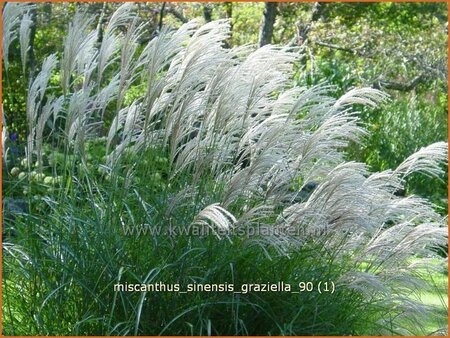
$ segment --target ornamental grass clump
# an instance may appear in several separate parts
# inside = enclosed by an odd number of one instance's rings
[[[427,334],[423,321],[435,314],[433,308],[420,302],[420,293],[430,287],[426,279],[427,270],[443,268],[438,252],[447,242],[447,222],[424,197],[396,195],[413,172],[440,177],[447,158],[447,144],[443,142],[430,145],[411,155],[397,168],[371,174],[365,164],[347,161],[345,150],[350,142],[361,142],[366,132],[359,120],[357,108],[362,105],[375,107],[387,99],[386,94],[371,88],[356,88],[338,99],[331,98],[333,88],[325,84],[310,88],[294,86],[291,76],[300,55],[296,48],[268,45],[256,50],[250,46],[225,47],[230,34],[229,21],[220,20],[201,25],[192,20],[177,30],[164,29],[144,46],[140,46],[146,27],[135,18],[133,4],[125,3],[112,16],[99,43],[91,16],[79,11],[69,26],[62,54],[49,55],[36,77],[30,81],[27,104],[28,134],[23,178],[4,182],[4,193],[14,196],[16,187],[22,187],[30,210],[3,215],[3,227],[12,233],[3,242],[3,319],[5,334],[212,335]],[[302,282],[333,282],[336,292],[268,292],[239,294],[227,292],[126,292],[113,289],[116,283],[215,284],[265,284],[281,282],[295,286]],[[5,7],[3,28],[11,37],[20,25],[6,15],[11,6],[26,6],[9,2]],[[58,74],[59,83],[48,84],[53,74]],[[32,180],[38,174],[55,179]],[[8,53],[3,52],[5,69]]]

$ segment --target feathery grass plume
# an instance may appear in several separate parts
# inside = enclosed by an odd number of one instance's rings
[[[135,56],[138,46],[138,42],[142,35],[146,26],[146,23],[139,23],[135,17],[129,26],[123,39],[120,59],[121,57],[120,72],[120,79],[117,97],[117,111],[121,108],[126,90],[132,85],[139,75],[136,71],[140,65],[135,58]]]
[[[219,160],[223,163],[216,162],[215,172],[220,172],[223,165],[231,162],[237,156],[236,145],[246,131],[271,115],[271,103],[270,96],[279,91],[283,91],[288,75],[291,69],[295,56],[291,53],[272,46],[266,46],[250,54],[241,65],[234,67],[233,71],[227,73],[230,77],[225,77],[224,86],[217,99],[217,106],[210,110],[205,118],[204,138],[208,139],[221,138],[220,142],[228,147],[213,148],[217,153],[211,155]],[[250,70],[254,67],[271,69],[272,74],[271,79],[266,71],[255,74]],[[231,115],[225,112],[233,109],[237,112]]]
[[[135,57],[138,46],[138,41],[142,35],[145,27],[145,23],[138,23],[136,18],[134,18],[129,26],[125,35],[122,41],[121,56],[120,70],[118,74],[119,78],[116,106],[116,115],[122,106],[126,91],[136,81],[139,76],[137,70],[142,65]],[[115,121],[110,128],[114,128],[116,134],[118,127],[118,120]]]
[[[29,13],[28,11],[27,13],[25,13],[20,23],[20,45],[22,65],[23,69],[23,71],[24,75],[26,71],[27,59],[28,52],[30,48],[29,43],[30,45],[30,40],[31,26],[33,22]]]
[[[243,147],[241,153],[253,154],[250,159],[250,165],[235,171],[229,181],[226,196],[238,196],[240,190],[252,191],[257,190],[262,186],[266,187],[266,198],[274,198],[281,199],[286,193],[290,183],[296,177],[303,176],[306,183],[312,175],[320,176],[333,168],[342,161],[341,149],[346,146],[349,140],[357,141],[365,133],[357,124],[357,118],[349,113],[332,114],[316,131],[303,130],[302,125],[287,115],[275,115],[254,126],[242,138],[241,143]],[[232,200],[228,200],[225,204],[226,205]]]
[[[110,127],[107,137],[107,142],[106,147],[108,151],[112,143],[115,139],[120,139],[120,141],[113,151],[108,155],[107,160],[108,166],[113,167],[115,162],[119,159],[123,151],[129,147],[132,143],[136,142],[142,131],[139,126],[139,122],[142,117],[139,113],[142,109],[142,105],[135,100],[131,105],[120,110],[110,125],[115,127]]]
[[[119,32],[116,32],[128,23],[133,19],[132,11],[134,7],[134,3],[124,3],[113,13],[104,31],[102,43],[99,49],[98,64],[98,75],[97,82],[100,87],[102,80],[104,71],[112,64],[116,61],[118,57],[117,53],[120,47],[121,41],[123,38]]]
[[[70,98],[69,103],[67,110],[67,114],[65,118],[65,133],[68,146],[74,146],[76,149],[81,150],[81,145],[76,142],[74,143],[76,135],[80,135],[81,138],[83,138],[84,128],[90,118],[93,111],[93,101],[91,95],[93,88],[91,87],[87,87],[79,90],[73,93]]]
[[[148,43],[140,57],[141,61],[137,64],[143,64],[146,69],[145,75],[147,82],[147,89],[145,97],[146,113],[144,130],[149,130],[148,126],[153,118],[154,114],[164,110],[164,105],[154,104],[157,99],[164,96],[163,91],[168,85],[174,85],[166,79],[179,67],[179,61],[175,60],[172,62],[173,59],[182,55],[182,51],[186,49],[186,45],[189,37],[193,34],[194,30],[198,25],[194,20],[183,25],[176,31],[171,31],[165,28],[153,39]],[[166,76],[162,77],[157,76],[170,65]],[[169,104],[168,99],[163,102]]]
[[[97,109],[100,113],[98,119],[103,122],[105,116],[105,112],[108,105],[110,103],[117,98],[120,79],[117,73],[109,82],[106,86],[102,88],[97,92],[95,100],[97,105]]]
[[[352,243],[353,250],[351,251],[356,264],[360,264],[365,267],[365,274],[360,276],[362,280],[356,281],[352,276],[355,272],[351,272],[342,276],[340,282],[350,287],[365,288],[368,280],[376,280],[380,284],[371,291],[376,300],[392,309],[392,314],[395,314],[397,305],[403,303],[412,295],[417,295],[420,287],[423,291],[427,287],[422,278],[409,262],[412,257],[433,257],[437,260],[437,256],[433,249],[435,245],[443,245],[447,242],[446,238],[447,230],[443,222],[435,223],[423,223],[419,225],[414,225],[408,222],[404,222],[388,227],[381,227],[372,237],[360,236],[360,244]],[[420,301],[409,299],[403,311],[408,311],[408,319],[423,320],[424,313],[420,310],[423,305]],[[381,289],[388,290],[388,295],[379,294]],[[355,242],[357,237],[353,235],[351,240]],[[437,263],[433,262],[427,267],[431,267]]]
[[[116,98],[119,84],[119,77],[115,76],[109,83],[109,84],[96,93],[93,93],[95,85],[92,82],[89,86],[85,86],[71,95],[65,118],[65,123],[64,132],[66,136],[67,145],[70,147],[74,146],[74,149],[84,156],[85,140],[97,137],[100,133],[100,127],[103,126],[103,117],[106,107]]]
[[[147,93],[144,104],[147,108],[144,116],[141,135],[137,141],[136,146],[147,144],[147,139],[149,134],[153,134],[151,126],[155,124],[156,120],[162,118],[161,113],[165,111],[169,104],[173,105],[172,112],[181,103],[181,98],[176,95],[186,95],[193,90],[187,86],[182,89],[179,84],[177,90],[174,89],[176,79],[172,79],[178,73],[181,66],[182,59],[179,57],[183,55],[181,51],[187,48],[186,46],[189,36],[193,34],[193,29],[198,25],[194,22],[189,22],[181,27],[175,32],[164,30],[156,37],[150,41],[133,67],[131,64],[131,56],[122,59],[123,68],[135,71],[141,66],[145,66],[147,70],[144,74],[148,83]],[[127,75],[130,71],[121,71],[121,84],[122,88],[126,89],[132,81],[135,81],[135,76],[130,80],[126,80]],[[135,45],[134,40],[136,40],[140,33],[133,33],[130,29],[128,36],[136,36],[134,39],[128,38],[130,44]],[[170,64],[166,77],[157,76]],[[117,119],[111,128],[118,128]],[[204,37],[205,42],[209,37]],[[125,92],[121,88],[120,93]],[[140,32],[140,28],[136,31]],[[171,60],[176,57],[177,59]]]
[[[338,108],[344,108],[350,105],[356,104],[360,104],[368,106],[377,107],[380,102],[387,100],[388,96],[387,94],[380,91],[376,89],[370,88],[354,88],[345,94],[339,99],[335,102],[334,106]]]
[[[430,310],[419,301],[408,298],[412,294],[416,294],[419,289],[418,285],[424,288],[422,279],[408,262],[414,257],[431,257],[440,258],[434,249],[447,243],[447,233],[446,220],[435,213],[430,204],[422,199],[414,197],[396,197],[393,192],[399,185],[403,171],[399,170],[395,174],[397,179],[393,182],[393,175],[391,171],[372,175],[359,184],[362,190],[353,197],[351,190],[347,196],[355,201],[347,200],[350,205],[355,205],[357,199],[361,206],[352,210],[348,207],[345,214],[332,216],[334,220],[342,221],[357,210],[361,210],[366,217],[352,220],[348,227],[351,236],[345,235],[343,243],[338,241],[340,249],[345,254],[351,251],[355,266],[365,266],[365,272],[350,271],[342,276],[340,283],[363,292],[370,292],[371,296],[383,305],[392,309],[392,313],[420,323]],[[420,151],[410,157],[424,160],[427,155],[438,159],[432,167],[436,168],[440,164],[444,163],[446,150],[442,147],[438,150],[434,147],[434,151]],[[340,209],[345,207],[338,204],[330,197],[326,204]],[[317,202],[313,195],[320,195],[317,188],[308,201]],[[323,214],[324,208],[319,206],[321,214],[326,219],[330,219],[327,213]],[[339,236],[335,231],[331,244],[335,243]],[[366,224],[372,226],[357,229],[358,224]],[[424,166],[417,166],[419,171]],[[361,200],[365,195],[369,198]],[[405,305],[399,309],[399,304]],[[335,191],[339,193],[340,187]],[[362,201],[366,206],[361,205]]]
[[[42,69],[31,84],[28,90],[26,111],[28,127],[27,146],[27,154],[28,166],[31,166],[32,162],[32,157],[36,136],[36,127],[38,115],[51,75],[58,62],[56,54],[52,54],[45,59],[42,65]]]
[[[271,114],[267,111],[263,112],[257,110],[265,106],[264,102],[272,89],[274,93],[278,89],[277,84],[283,81],[277,80],[261,86],[255,79],[256,74],[246,71],[247,63],[257,65],[260,55],[271,54],[271,64],[261,64],[261,67],[271,67],[275,78],[278,73],[278,69],[289,68],[285,63],[293,60],[293,58],[282,58],[287,54],[279,53],[275,48],[267,49],[249,55],[248,59],[241,66],[234,55],[235,51],[222,51],[232,55],[225,57],[219,67],[215,65],[210,81],[205,87],[205,93],[199,91],[198,98],[191,102],[192,107],[186,106],[184,116],[191,117],[193,112],[197,111],[198,117],[186,123],[182,122],[183,115],[178,117],[179,124],[182,128],[178,135],[184,135],[197,134],[190,142],[182,146],[175,154],[172,150],[172,157],[178,159],[175,166],[179,169],[195,164],[195,171],[199,172],[212,161],[215,165],[214,171],[219,173],[222,166],[229,164],[238,155],[236,145],[241,136],[252,123],[264,118],[264,114]],[[264,78],[266,72],[262,71],[256,78]],[[234,114],[227,113],[230,109],[235,110]],[[197,104],[201,104],[200,108],[195,108]],[[174,140],[183,139],[178,137]]]
[[[9,49],[10,45],[17,37],[17,32],[15,29],[19,22],[19,16],[23,13],[20,9],[21,3],[9,2],[5,4],[2,15],[2,56],[6,71],[8,71],[9,63]]]
[[[69,25],[67,37],[64,40],[64,46],[63,57],[61,61],[61,83],[64,94],[68,93],[72,75],[77,67],[80,75],[85,67],[91,71],[93,68],[93,59],[96,54],[93,49],[96,37],[96,33],[95,30],[88,31],[89,27],[94,20],[85,12],[77,12]]]
[[[448,158],[448,144],[445,142],[437,142],[421,149],[409,157],[398,166],[394,173],[406,177],[415,172],[419,172],[428,176],[434,177],[438,177],[444,173],[442,164],[446,162]]]
[[[396,222],[404,220],[410,220],[411,222],[434,221],[441,221],[441,216],[434,211],[432,205],[425,199],[415,196],[409,196],[402,198],[395,195],[396,191],[401,190],[403,187],[401,179],[393,174],[392,169],[378,173],[374,173],[369,176],[364,184],[364,187],[374,191],[374,202],[375,207],[371,210],[371,215],[379,219],[381,223]]]
[[[220,230],[224,231],[228,231],[232,229],[234,225],[237,221],[235,217],[228,211],[222,207],[221,207],[219,203],[213,203],[204,208],[194,219],[193,224],[210,227],[213,231],[214,229],[213,225],[217,227]],[[221,237],[216,234],[219,238]],[[212,225],[210,223],[211,221]]]
[[[21,49],[26,51],[29,47],[29,40],[24,37],[29,35],[29,33],[22,37],[23,33],[25,33],[27,29],[27,24],[29,30],[29,17],[28,12],[36,6],[31,3],[21,2],[7,2],[3,8],[2,19],[2,56],[6,71],[8,71],[9,63],[9,49],[11,44],[18,36],[17,28],[20,27],[20,35]],[[22,15],[24,18],[20,19]]]
[[[92,30],[86,38],[82,49],[77,56],[77,65],[76,69],[75,76],[83,76],[83,87],[87,88],[86,87],[91,84],[91,79],[93,72],[97,69],[98,61],[98,51],[95,47],[96,40],[96,36]]]
[[[38,165],[41,172],[43,163],[42,158],[42,147],[44,139],[44,129],[47,122],[53,115],[53,122],[58,118],[58,114],[63,110],[64,97],[62,96],[57,99],[55,99],[51,96],[47,97],[47,101],[43,108],[41,113],[38,118],[34,133],[35,137],[35,145]]]

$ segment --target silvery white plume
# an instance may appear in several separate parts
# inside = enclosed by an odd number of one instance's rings
[[[139,76],[139,75],[136,71],[140,65],[134,58],[138,47],[138,41],[142,35],[145,27],[145,23],[139,23],[135,17],[128,27],[127,31],[122,42],[120,72],[119,90],[117,96],[117,110],[121,108],[126,90],[130,87]]]
[[[443,174],[443,169],[442,164],[448,161],[448,144],[444,142],[437,142],[421,149],[409,157],[398,166],[394,173],[403,177],[405,177],[415,172],[419,172],[429,176],[438,177]]]
[[[132,11],[135,4],[127,2],[120,6],[112,15],[105,29],[102,42],[99,50],[98,65],[98,84],[101,84],[103,74],[107,67],[114,63],[118,57],[117,53],[123,38],[118,31],[120,27],[122,27],[131,22],[134,17]]]
[[[41,172],[43,163],[42,158],[42,148],[44,137],[44,129],[48,120],[52,117],[54,122],[57,119],[59,114],[63,109],[64,97],[62,96],[57,99],[50,97],[47,98],[47,102],[44,106],[40,115],[38,118],[34,134],[35,136],[35,144],[36,148],[37,160],[39,168]]]
[[[212,225],[216,226],[221,230],[231,230],[236,222],[236,218],[232,214],[222,207],[218,203],[214,203],[204,208],[194,219],[193,224],[211,227]]]
[[[27,154],[28,164],[31,165],[32,155],[34,150],[36,127],[38,112],[41,106],[52,73],[57,64],[57,59],[56,54],[52,54],[44,60],[41,70],[31,84],[28,90],[26,111],[27,115],[28,128],[27,145]]]
[[[379,103],[384,101],[389,97],[384,93],[376,89],[370,88],[356,88],[351,90],[345,94],[339,99],[335,102],[334,106],[337,108],[344,108],[347,106],[355,104],[360,104],[368,106],[376,107]]]
[[[20,40],[21,58],[22,62],[23,72],[25,74],[26,67],[27,61],[27,55],[29,50],[30,38],[31,26],[33,22],[29,13],[27,13],[29,12],[25,13],[21,21],[20,26]]]
[[[28,48],[29,40],[26,39],[27,34],[23,35],[27,30],[27,25],[29,25],[29,17],[28,12],[36,6],[31,3],[21,2],[7,2],[3,8],[2,19],[2,56],[6,71],[8,71],[9,63],[8,59],[9,55],[9,49],[11,44],[18,36],[17,28],[20,27],[21,43],[21,50],[27,50]],[[25,14],[26,13],[25,23],[21,23],[21,19]]]
[[[64,48],[63,57],[61,63],[61,82],[64,94],[69,91],[70,81],[72,74],[78,66],[79,75],[85,68],[89,71],[94,67],[94,62],[93,58],[96,57],[96,52],[93,50],[96,37],[96,33],[94,30],[88,31],[89,27],[94,19],[84,12],[77,12],[69,26],[67,35],[64,41]]]

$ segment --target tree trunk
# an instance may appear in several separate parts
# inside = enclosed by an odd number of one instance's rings
[[[34,48],[34,43],[36,34],[37,18],[37,13],[36,8],[34,8],[30,11],[32,23],[30,33],[29,51],[30,73],[30,80],[33,78],[36,70],[36,58]]]
[[[259,46],[261,47],[272,42],[273,32],[273,28],[275,21],[277,13],[277,3],[271,2],[265,2],[265,8],[259,36]]]
[[[165,9],[166,5],[166,2],[163,2],[163,3],[160,10],[159,17],[158,28],[159,32],[162,30],[164,14]]]
[[[99,44],[100,45],[103,39],[103,27],[105,19],[105,15],[107,4],[108,3],[104,2],[102,8],[100,16],[98,21],[96,31],[97,29],[97,44]]]
[[[230,25],[230,35],[229,39],[227,39],[226,43],[226,47],[229,48],[231,48],[232,44],[233,24],[232,17],[233,3],[231,2],[225,2],[224,5],[227,19],[229,19]]]
[[[212,20],[212,8],[209,4],[205,4],[203,7],[203,15],[206,23],[211,22]]]

